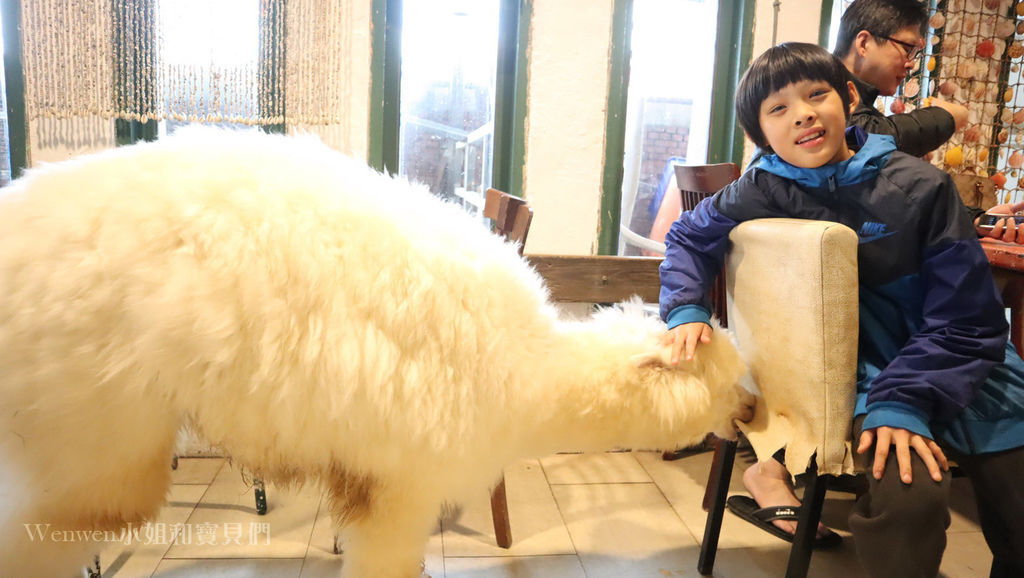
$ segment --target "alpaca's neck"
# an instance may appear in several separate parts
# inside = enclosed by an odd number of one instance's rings
[[[549,445],[551,450],[597,450],[623,446],[631,442],[629,432],[638,419],[644,419],[637,413],[643,410],[627,395],[630,388],[638,385],[629,382],[634,376],[631,359],[638,351],[634,345],[611,343],[608,335],[595,335],[578,328],[569,334],[561,335],[543,362],[535,370],[541,381],[531,414],[537,422],[536,431],[538,443]]]

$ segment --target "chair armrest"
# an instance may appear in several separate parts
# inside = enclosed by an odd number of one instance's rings
[[[656,241],[641,235],[631,230],[624,225],[620,225],[620,234],[627,244],[658,253],[664,255],[666,251],[666,247],[664,243]]]
[[[858,344],[858,312],[857,235],[846,226],[829,222],[788,219],[760,219],[741,224],[730,235],[732,246],[726,262],[727,298],[730,326],[750,367],[751,376],[761,394],[754,420],[743,427],[759,458],[766,459],[785,446],[787,466],[792,473],[801,473],[807,468],[810,458],[816,454],[819,474],[850,473],[853,469],[850,439],[855,396],[856,364]]]

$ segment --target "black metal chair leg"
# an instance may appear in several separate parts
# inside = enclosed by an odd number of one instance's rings
[[[813,546],[821,516],[829,476],[818,476],[816,463],[812,457],[812,462],[807,471],[808,481],[804,493],[786,573],[786,578],[805,578],[807,575]]]
[[[265,485],[262,479],[254,479],[253,482],[255,499],[256,511],[258,515],[265,515],[267,511],[267,500],[266,496]]]
[[[737,445],[737,441],[717,440],[705,498],[705,508],[708,512],[704,535],[701,546],[697,569],[701,575],[710,575],[713,569],[724,513],[730,480],[733,468]]]

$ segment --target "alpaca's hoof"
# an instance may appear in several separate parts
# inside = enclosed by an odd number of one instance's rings
[[[254,479],[253,483],[255,499],[256,511],[258,515],[265,515],[267,511],[267,501],[264,481],[260,479]]]
[[[101,578],[100,556],[95,554],[93,565],[85,567],[82,574],[84,578]]]
[[[333,541],[333,552],[335,555],[339,555],[343,554],[343,549],[341,545],[341,539],[339,535],[335,535]]]

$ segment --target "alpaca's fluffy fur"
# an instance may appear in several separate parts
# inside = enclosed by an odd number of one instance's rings
[[[636,312],[608,311],[585,323],[559,321],[539,277],[504,242],[475,221],[416,187],[378,174],[310,139],[202,130],[33,170],[0,194],[0,574],[15,576],[63,575],[88,562],[89,543],[29,542],[24,524],[50,524],[53,529],[112,528],[152,518],[165,501],[175,434],[186,419],[243,467],[270,481],[319,481],[328,490],[346,551],[345,575],[354,578],[416,577],[425,541],[441,502],[492,482],[510,461],[560,450],[674,446],[729,427],[743,395],[735,385],[744,367],[731,343],[720,333],[699,350],[696,360],[668,369],[657,341],[665,326]]]

